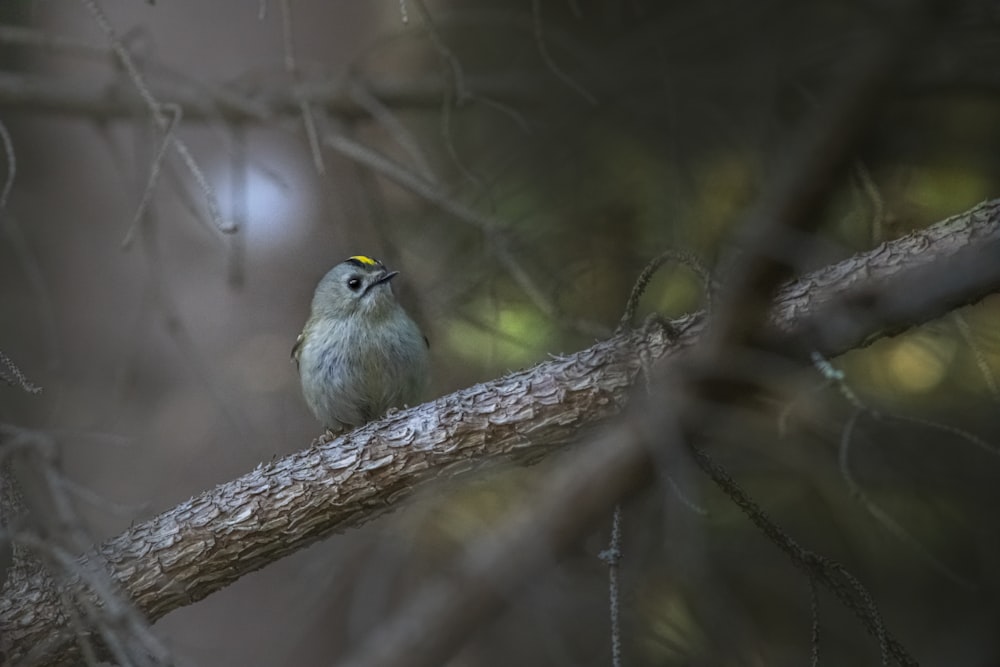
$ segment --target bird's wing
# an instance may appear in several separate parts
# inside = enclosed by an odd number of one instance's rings
[[[302,344],[304,343],[305,339],[304,333],[300,333],[297,338],[291,350],[291,359],[295,361],[297,368],[299,365],[299,360]]]

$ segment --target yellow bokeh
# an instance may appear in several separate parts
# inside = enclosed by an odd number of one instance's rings
[[[646,607],[647,632],[644,644],[644,652],[650,663],[668,662],[696,654],[704,649],[706,642],[704,635],[682,595],[667,588],[666,594],[654,599],[647,600]]]
[[[446,332],[447,345],[458,355],[470,361],[490,364],[509,369],[524,367],[538,361],[542,352],[548,348],[552,334],[550,318],[528,305],[516,304],[477,309],[481,312],[466,319],[455,319],[449,323]]]
[[[895,388],[910,393],[924,393],[932,390],[942,381],[955,354],[955,342],[951,338],[916,335],[905,337],[898,341],[885,357],[887,375]]]
[[[938,165],[934,167],[924,166],[913,170],[908,181],[905,193],[906,198],[920,206],[925,212],[929,219],[942,219],[951,215],[957,210],[974,204],[988,197],[993,191],[993,184],[982,171],[959,166]]]

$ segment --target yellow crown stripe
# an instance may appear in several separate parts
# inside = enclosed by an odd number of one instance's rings
[[[367,256],[358,255],[350,257],[350,259],[355,260],[365,265],[374,266],[378,264],[377,261]]]

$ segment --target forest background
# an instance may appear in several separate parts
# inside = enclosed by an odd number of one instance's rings
[[[73,506],[73,527],[95,545],[220,483],[308,446],[319,430],[301,398],[289,350],[306,317],[314,283],[334,264],[353,254],[373,255],[401,272],[396,291],[431,339],[433,398],[587,347],[615,332],[634,282],[649,261],[669,250],[698,260],[666,263],[649,284],[637,316],[678,317],[706,306],[701,266],[712,273],[725,309],[726,276],[753,252],[754,223],[793,174],[798,150],[830,126],[851,83],[879,71],[834,151],[846,152],[822,182],[808,230],[767,248],[793,278],[897,239],[1000,195],[1000,7],[994,2],[925,3],[560,1],[554,2],[109,2],[45,0],[0,6],[0,120],[4,142],[0,207],[0,349],[40,393],[0,385],[3,437],[38,437]],[[998,662],[998,499],[1000,301],[994,296],[835,358],[842,382],[810,365],[758,358],[761,368],[782,369],[764,399],[728,411],[706,447],[787,535],[848,569],[870,594],[887,629],[926,664],[984,665]],[[504,610],[454,646],[455,665],[706,665],[877,664],[887,647],[832,596],[820,591],[689,457],[674,453],[623,507],[620,627],[610,623],[606,558],[612,516],[503,601]],[[180,665],[327,665],[359,650],[432,579],[449,575],[455,559],[545,486],[567,459],[555,454],[532,466],[501,465],[428,488],[387,516],[305,548],[152,625],[154,640]]]

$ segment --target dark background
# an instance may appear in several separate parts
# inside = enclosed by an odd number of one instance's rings
[[[270,109],[262,120],[185,116],[178,127],[229,218],[247,217],[236,236],[218,233],[189,171],[172,155],[133,244],[122,249],[159,143],[142,112],[96,113],[69,104],[70,92],[135,91],[85,4],[61,1],[8,3],[3,9],[2,74],[38,77],[65,94],[54,103],[0,101],[0,117],[12,140],[17,169],[0,226],[0,347],[43,392],[34,396],[0,385],[0,421],[51,433],[94,542],[269,460],[306,446],[319,430],[302,402],[289,349],[306,317],[314,283],[334,264],[355,253],[377,256],[403,275],[393,284],[432,340],[433,397],[583,347],[613,330],[635,277],[647,261],[668,247],[691,251],[711,267],[733,250],[734,235],[759,190],[779,174],[790,136],[818,111],[860,47],[887,30],[879,3],[855,2],[448,2],[406,3],[406,25],[397,2],[291,2],[290,29],[296,65],[289,72],[281,2],[177,2],[103,4],[112,25],[162,102],[227,90]],[[998,665],[998,456],[945,427],[1000,443],[995,370],[1000,362],[1000,301],[993,299],[834,361],[867,406],[884,417],[863,416],[851,441],[845,475],[841,437],[851,409],[841,394],[808,369],[789,383],[786,429],[778,429],[786,400],[720,427],[713,450],[769,513],[803,544],[846,564],[873,594],[889,627],[924,664]],[[182,665],[331,665],[462,547],[481,535],[554,463],[532,467],[504,469],[425,494],[402,511],[295,555],[161,621],[155,627]],[[623,606],[627,665],[805,665],[812,651],[809,582],[689,463],[626,508]],[[800,270],[827,264],[1000,195],[1000,4],[965,2],[923,35],[871,124],[851,170],[836,184],[811,256],[803,257]],[[512,600],[508,613],[470,639],[454,665],[610,665],[603,533]],[[294,83],[342,86],[370,109],[361,115],[313,104],[310,112],[321,136],[346,136],[377,151],[486,221],[462,218],[327,147],[317,173],[301,111],[267,107]],[[820,594],[821,664],[879,664],[879,645],[832,597]],[[689,270],[669,265],[652,282],[642,312],[683,313],[699,307],[699,284]],[[417,92],[370,101],[390,86]]]

